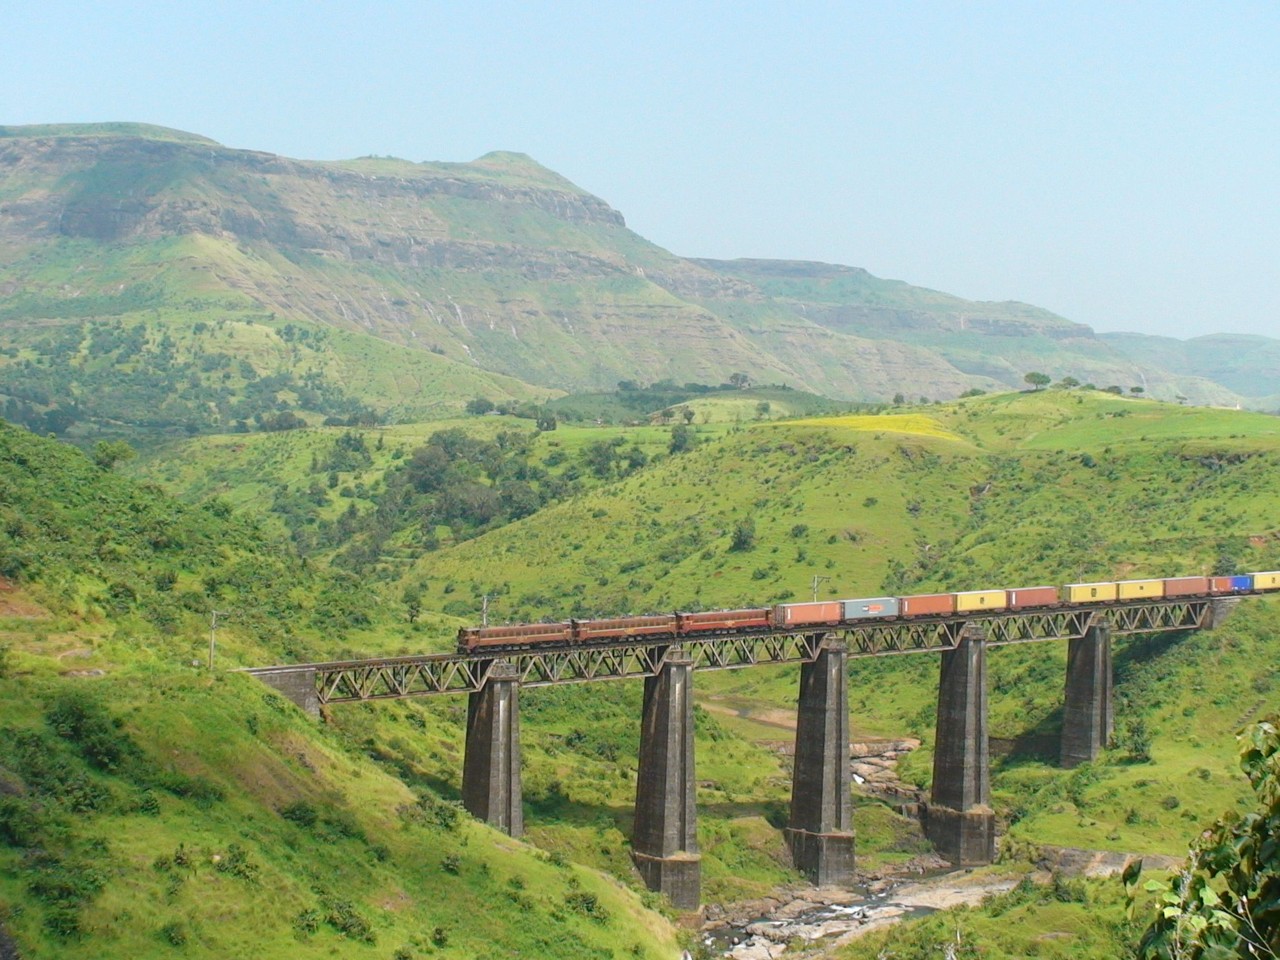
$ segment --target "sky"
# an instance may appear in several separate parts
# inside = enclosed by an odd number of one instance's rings
[[[1280,335],[1280,9],[1276,2],[867,3],[537,2],[261,2],[173,3],[0,0],[0,124],[137,120],[196,132],[229,145],[314,160],[388,154],[417,161],[466,161],[498,149],[524,152],[620,210],[637,233],[684,257],[805,259],[841,263],[975,300],[1024,300],[1097,328],[1187,337],[1216,331]]]

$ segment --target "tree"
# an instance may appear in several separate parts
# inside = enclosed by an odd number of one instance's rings
[[[729,385],[738,389],[745,389],[750,386],[751,380],[747,373],[738,372],[731,374],[728,380]]]
[[[1129,387],[1129,392],[1133,395],[1142,395],[1145,391],[1144,387],[1137,385]]]
[[[409,624],[415,624],[421,613],[422,592],[420,585],[410,585],[403,591],[402,600],[406,608],[406,619]]]
[[[692,430],[687,424],[681,423],[673,426],[671,430],[671,437],[668,451],[673,454],[685,452],[693,448],[696,438]]]
[[[485,397],[476,397],[466,403],[465,409],[467,413],[478,415],[483,415],[488,413],[494,409],[494,403]]]
[[[127,461],[136,457],[136,451],[125,441],[118,440],[114,441],[99,441],[95,446],[92,458],[95,464],[103,470],[110,470],[118,463]]]
[[[1168,882],[1149,881],[1145,889],[1160,894],[1155,916],[1141,938],[1137,955],[1145,960],[1227,960],[1231,958],[1276,957],[1280,951],[1280,845],[1276,841],[1276,824],[1280,822],[1280,738],[1276,717],[1249,727],[1240,737],[1241,765],[1257,797],[1257,808],[1244,815],[1226,814],[1196,840],[1184,868]],[[1125,871],[1124,881],[1131,897],[1140,872],[1140,863]]]
[[[557,427],[557,420],[554,414],[549,410],[543,409],[539,414],[536,420],[537,431],[544,432],[554,431]]]
[[[1051,377],[1043,373],[1034,371],[1027,373],[1024,377],[1024,381],[1033,387],[1034,390],[1041,390],[1051,382]]]
[[[757,416],[757,419],[764,419],[771,411],[771,405],[769,401],[765,400],[762,400],[757,403],[755,408]]]

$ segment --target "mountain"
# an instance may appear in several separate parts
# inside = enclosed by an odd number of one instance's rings
[[[839,399],[884,400],[896,394],[948,397],[969,390],[1019,385],[1027,370],[1128,387],[1145,374],[1148,392],[1234,406],[1237,393],[1196,377],[1142,368],[1086,328],[1027,305],[974,303],[899,282],[882,280],[855,268],[777,261],[729,261],[683,259],[630,232],[620,212],[524,155],[495,151],[469,163],[413,163],[379,156],[338,162],[307,162],[249,150],[230,149],[203,137],[139,124],[0,127],[0,344],[10,361],[0,368],[4,381],[25,377],[24,403],[76,389],[80,414],[91,414],[106,393],[40,370],[69,360],[90,363],[93,342],[86,327],[75,341],[75,352],[33,354],[33,343],[71,337],[76,325],[113,318],[133,329],[142,326],[144,346],[152,355],[170,327],[247,319],[269,326],[318,324],[389,344],[419,360],[394,360],[384,348],[381,363],[420,365],[425,353],[441,390],[436,399],[457,404],[470,395],[537,399],[514,381],[548,390],[610,390],[619,380],[724,383],[735,371]],[[260,376],[278,371],[287,360],[261,361],[246,344],[229,351],[232,377],[210,384],[193,356],[194,369],[173,371],[226,396],[188,398],[183,424],[199,420],[193,409],[204,404],[224,426],[245,384],[235,376],[243,359]],[[416,415],[412,387],[393,384],[364,401],[396,416]],[[512,377],[512,381],[467,380],[460,371]],[[337,352],[358,341],[330,344]],[[119,356],[97,358],[118,367]]]
[[[1260,335],[1220,334],[1197,337],[1186,340],[1130,333],[1108,333],[1100,336],[1117,351],[1131,358],[1135,364],[1166,370],[1180,376],[1197,377],[1219,383],[1265,409],[1280,410],[1280,340]]]
[[[694,261],[724,276],[751,283],[760,294],[827,330],[887,342],[898,342],[929,351],[969,377],[982,377],[1007,386],[1021,386],[1024,374],[1035,369],[1057,378],[1069,376],[1101,386],[1143,386],[1148,394],[1170,400],[1180,395],[1194,403],[1232,406],[1263,394],[1251,391],[1255,384],[1222,379],[1204,369],[1169,367],[1132,354],[1109,336],[1098,336],[1088,325],[1072,322],[1041,308],[1018,302],[977,302],[896,281],[879,278],[859,268],[810,262],[742,259],[731,261],[699,260]],[[1280,360],[1271,356],[1257,366],[1270,369],[1273,382],[1280,377]]]

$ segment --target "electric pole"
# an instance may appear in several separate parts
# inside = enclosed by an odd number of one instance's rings
[[[226,617],[230,616],[231,613],[214,610],[211,613],[211,620],[209,650],[208,659],[208,668],[211,673],[214,669],[214,662],[216,642],[216,632],[219,616]]]
[[[814,574],[812,584],[812,593],[814,602],[816,602],[818,598],[818,588],[821,583],[830,581],[832,577],[815,575]]]

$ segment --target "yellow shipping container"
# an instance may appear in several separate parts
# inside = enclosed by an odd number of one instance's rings
[[[1117,583],[1091,583],[1089,584],[1074,584],[1066,585],[1067,601],[1071,603],[1083,603],[1099,601],[1114,601],[1117,597]]]
[[[956,612],[967,612],[979,610],[999,610],[1007,608],[1007,592],[1003,590],[988,590],[984,591],[976,591],[960,592],[956,594]]]
[[[1152,580],[1140,580],[1122,581],[1117,583],[1118,593],[1118,598],[1122,600],[1131,599],[1160,598],[1164,596],[1164,585],[1162,580],[1156,579]]]
[[[1263,572],[1253,574],[1254,590],[1271,590],[1280,589],[1280,571],[1276,572]]]

